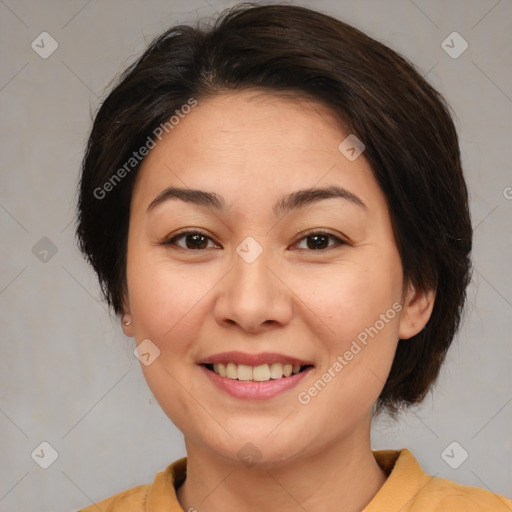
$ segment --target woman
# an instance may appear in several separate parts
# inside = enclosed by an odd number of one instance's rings
[[[125,335],[135,338],[136,350],[146,381],[163,410],[184,434],[187,455],[157,475],[153,483],[124,491],[83,511],[286,510],[365,512],[510,511],[511,501],[488,491],[425,475],[410,451],[371,451],[370,419],[384,409],[393,414],[422,400],[434,382],[459,324],[470,274],[471,226],[456,132],[444,101],[401,56],[341,21],[301,7],[243,5],[223,14],[212,28],[174,27],[159,37],[125,73],[96,116],[84,161],[80,187],[78,236],[81,248],[97,273],[106,298],[121,320]]]

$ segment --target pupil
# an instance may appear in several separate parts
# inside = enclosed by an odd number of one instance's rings
[[[188,241],[193,240],[191,244],[187,243],[187,248],[192,249],[197,249],[202,248],[201,240],[202,238],[204,242],[204,236],[200,234],[193,234],[195,235],[190,235],[187,238]],[[198,242],[200,243],[198,245],[197,241]]]
[[[309,244],[308,247],[314,249],[319,249],[322,244],[328,239],[325,235],[312,235],[308,238],[311,240],[315,240],[314,244]]]

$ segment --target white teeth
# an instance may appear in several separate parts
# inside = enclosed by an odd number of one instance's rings
[[[238,370],[236,365],[232,363],[228,363],[226,369],[226,377],[233,379],[237,379]]]
[[[253,375],[252,378],[256,381],[266,381],[270,380],[270,372],[269,365],[267,364],[263,364],[252,368]]]
[[[239,381],[240,380],[247,381],[252,380],[253,376],[253,372],[252,367],[247,365],[239,364],[238,367],[238,371],[237,376]]]
[[[283,365],[280,363],[272,363],[270,367],[270,378],[275,379],[282,378],[283,376]]]
[[[289,377],[300,372],[301,365],[284,364],[278,363],[264,364],[256,366],[252,366],[241,364],[227,363],[229,364],[215,363],[213,366],[213,371],[222,377],[226,377],[235,380],[264,382],[273,379],[279,379],[285,377]]]

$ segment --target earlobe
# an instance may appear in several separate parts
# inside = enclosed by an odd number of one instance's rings
[[[133,337],[133,327],[131,315],[128,313],[124,313],[121,318],[121,322],[123,331],[125,335],[129,337]]]
[[[122,306],[121,323],[122,328],[125,335],[129,337],[133,337],[134,335],[132,317],[131,313],[128,299],[126,295],[125,295]]]
[[[411,284],[409,287],[404,303],[399,326],[399,339],[408,339],[419,333],[426,325],[431,315],[435,300],[435,289],[425,290],[418,290]]]

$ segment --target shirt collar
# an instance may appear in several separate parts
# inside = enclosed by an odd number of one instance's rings
[[[399,510],[406,511],[409,504],[423,487],[429,484],[434,477],[425,474],[410,451],[406,449],[400,450],[378,450],[373,452],[376,461],[388,476],[387,480],[376,495],[366,507],[363,512],[395,512]],[[177,498],[177,490],[186,479],[187,458],[181,458],[167,467],[164,471],[157,474],[153,483],[149,486],[146,498],[146,512],[158,512],[165,509],[171,512],[183,512]]]

